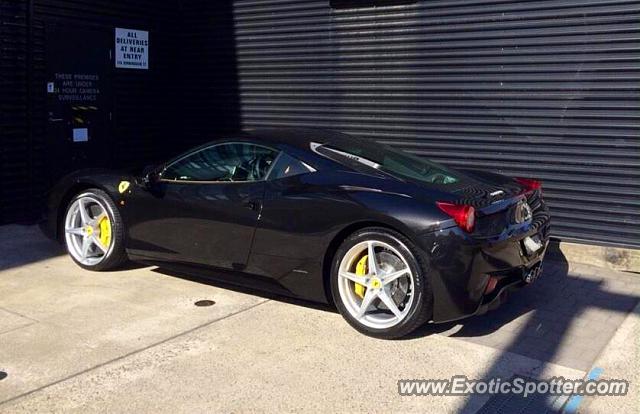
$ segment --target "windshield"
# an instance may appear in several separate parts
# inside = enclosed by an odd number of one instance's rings
[[[460,181],[460,174],[431,161],[385,145],[374,143],[359,142],[354,140],[353,142],[315,146],[315,150],[321,154],[333,158],[332,155],[346,158],[350,160],[401,178],[416,180],[431,184],[449,185]]]

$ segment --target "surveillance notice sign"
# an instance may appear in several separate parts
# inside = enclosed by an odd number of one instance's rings
[[[115,68],[143,69],[148,69],[148,54],[149,48],[148,31],[137,30],[121,28],[115,28]]]

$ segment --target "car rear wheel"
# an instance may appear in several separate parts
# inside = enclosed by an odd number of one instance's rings
[[[388,339],[404,336],[423,324],[431,317],[432,305],[432,294],[427,280],[425,262],[416,246],[409,239],[394,231],[383,228],[366,228],[356,232],[346,239],[337,251],[333,262],[331,280],[333,298],[340,313],[352,326],[361,332],[371,336]]]
[[[123,242],[123,222],[115,205],[109,196],[104,191],[97,189],[91,189],[82,192],[72,199],[67,208],[63,225],[67,251],[73,260],[80,266],[86,269],[98,271],[113,269],[127,260]]]

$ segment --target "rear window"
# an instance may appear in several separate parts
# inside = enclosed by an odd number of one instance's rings
[[[385,145],[362,142],[355,141],[337,144],[313,145],[315,151],[325,156],[341,161],[355,162],[400,178],[418,181],[431,184],[446,185],[458,183],[461,179],[458,173],[431,161]]]

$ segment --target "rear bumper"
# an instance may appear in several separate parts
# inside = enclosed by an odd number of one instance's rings
[[[433,322],[445,322],[483,313],[500,305],[511,291],[526,286],[525,276],[529,275],[532,282],[541,272],[542,263],[549,242],[549,217],[545,209],[538,211],[530,225],[523,228],[516,232],[485,240],[473,239],[457,227],[446,229],[428,236],[423,245],[430,257],[430,281],[434,296]],[[535,252],[528,251],[524,242],[526,237],[540,237],[543,246]],[[493,280],[494,288],[488,287],[491,277]]]

